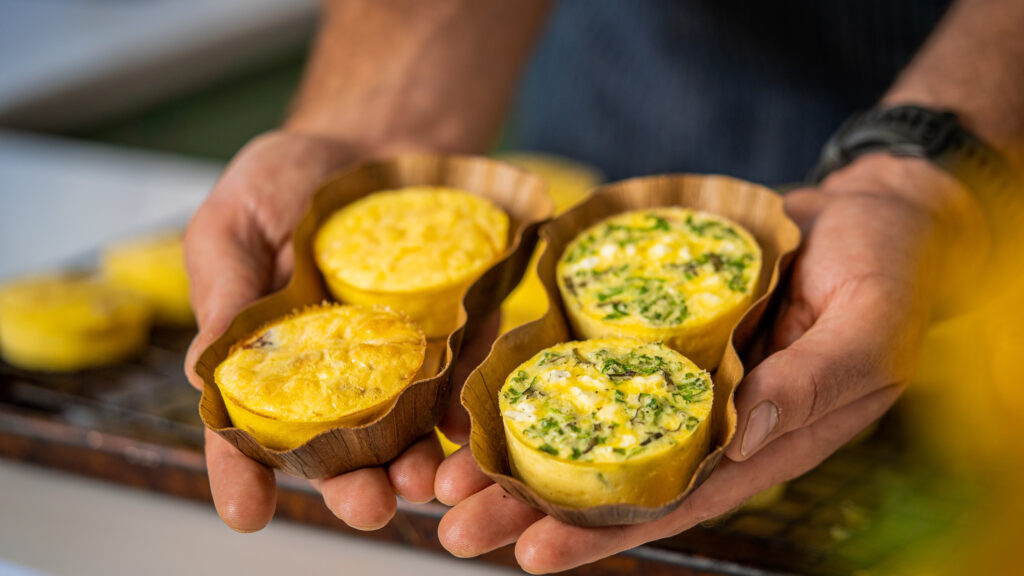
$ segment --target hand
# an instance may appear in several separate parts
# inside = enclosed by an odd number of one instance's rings
[[[976,246],[981,216],[964,189],[947,176],[921,161],[876,156],[865,158],[827,180],[821,188],[796,190],[786,196],[786,210],[805,230],[805,242],[795,262],[782,307],[771,328],[769,355],[747,375],[737,392],[738,431],[721,464],[703,485],[666,517],[647,524],[590,529],[566,525],[507,495],[499,486],[491,484],[474,463],[468,449],[462,449],[441,465],[435,488],[439,500],[454,506],[441,521],[438,534],[444,546],[456,556],[474,556],[516,541],[516,558],[526,571],[538,573],[559,571],[594,561],[653,540],[668,537],[732,509],[757,492],[807,472],[882,415],[891,406],[913,374],[920,343],[936,300],[949,297],[934,288],[950,266],[968,264],[943,258],[957,247]]]
[[[191,383],[201,390],[202,382],[192,369],[199,354],[225,330],[237,313],[254,300],[285,285],[292,271],[291,233],[307,209],[316,187],[332,174],[366,156],[338,141],[286,132],[272,132],[255,139],[239,152],[188,226],[185,242],[186,261],[191,280],[192,300],[200,329],[187,354],[186,371]],[[368,468],[313,482],[332,512],[352,527],[369,530],[384,527],[396,510],[396,493],[413,503],[433,499],[434,474],[443,457],[436,435],[430,433],[386,467]],[[220,517],[237,532],[260,530],[272,519],[276,502],[276,484],[273,470],[248,458],[215,433],[206,430],[206,455],[212,495]],[[495,318],[476,341],[465,343],[463,358],[466,363],[478,362],[486,352],[497,326]],[[453,441],[465,441],[468,420],[456,399],[445,423]],[[455,377],[464,377],[468,371],[465,364],[456,367]]]

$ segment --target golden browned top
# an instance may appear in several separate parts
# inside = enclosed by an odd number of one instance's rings
[[[263,416],[284,421],[320,422],[334,420],[377,406],[394,398],[411,382],[424,361],[425,339],[421,331],[404,316],[389,309],[343,305],[325,306],[303,311],[270,324],[235,345],[228,356],[215,370],[215,379],[222,392],[244,407]]]
[[[453,188],[422,186],[374,193],[337,211],[322,226],[315,237],[314,248],[317,264],[324,273],[358,289],[385,292],[409,292],[436,289],[465,281],[484,272],[506,249],[509,224],[507,215],[487,199]]]

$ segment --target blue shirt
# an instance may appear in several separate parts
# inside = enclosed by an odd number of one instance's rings
[[[561,0],[556,7],[523,82],[509,131],[509,141],[518,148],[550,152],[576,158],[601,168],[610,179],[664,172],[718,172],[773,185],[802,181],[813,166],[826,139],[852,112],[872,106],[908,62],[946,10],[950,0]]]

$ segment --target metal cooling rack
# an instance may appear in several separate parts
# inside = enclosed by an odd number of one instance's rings
[[[779,499],[758,508],[745,508],[689,531],[573,572],[577,574],[850,574],[879,565],[909,547],[926,544],[970,506],[969,500],[953,491],[927,459],[916,455],[904,440],[898,410],[889,414],[871,436],[843,449],[814,470],[789,484]],[[200,394],[188,385],[183,374],[183,355],[194,333],[188,330],[157,330],[142,355],[123,365],[66,375],[25,372],[0,362],[0,455],[110,479],[191,498],[208,499],[201,456],[203,432],[197,409]],[[424,506],[403,505],[395,522],[371,537],[437,550],[436,525],[445,508],[435,503]],[[283,495],[278,513],[299,521],[346,531],[323,507],[318,496],[302,483],[282,478]],[[511,565],[512,554],[507,549],[482,557],[487,561]],[[168,473],[178,480],[167,482]]]

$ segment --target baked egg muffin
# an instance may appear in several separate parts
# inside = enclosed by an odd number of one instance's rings
[[[461,299],[472,283],[503,255],[508,242],[509,218],[503,211],[485,198],[453,188],[421,186],[377,192],[347,205],[331,215],[318,231],[314,240],[315,258],[332,294],[344,303],[387,305],[410,316],[430,338],[445,336],[457,326]]]
[[[581,507],[625,503],[647,506],[662,505],[681,493],[709,448],[709,422],[713,399],[713,387],[710,374],[679,353],[659,343],[646,343],[633,339],[614,338],[561,343],[540,352],[510,373],[499,394],[499,409],[502,416],[512,473],[547,500],[564,506]]]
[[[678,207],[666,207],[626,212],[612,216],[583,231],[565,249],[556,267],[556,280],[570,322],[577,336],[583,338],[622,336],[662,342],[685,355],[703,368],[713,370],[720,361],[732,328],[753,301],[762,263],[761,250],[755,239],[738,224],[720,216]]]
[[[233,346],[228,355],[215,369],[214,376],[233,425],[248,432],[266,447],[281,450],[297,447],[319,433],[335,427],[359,425],[370,421],[388,410],[396,398],[414,379],[424,361],[426,342],[421,330],[404,315],[386,308],[345,305],[325,305],[303,310],[269,324]]]
[[[58,274],[14,280],[0,288],[0,356],[10,364],[28,370],[60,372],[68,372],[118,363],[132,356],[146,344],[150,326],[150,311],[145,301],[135,293],[112,286],[88,275]]]
[[[184,262],[183,241],[181,233],[175,232],[130,240],[110,246],[103,252],[101,260],[101,273],[108,283],[137,293],[147,301],[153,310],[155,324],[169,326],[194,326],[194,318],[189,299],[189,283]]]

